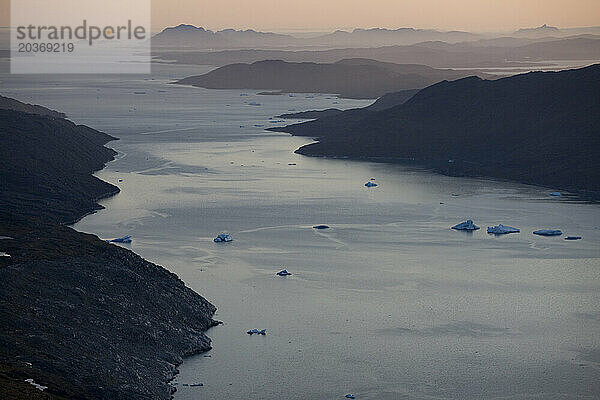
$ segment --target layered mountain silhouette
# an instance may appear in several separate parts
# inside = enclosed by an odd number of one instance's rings
[[[153,46],[188,47],[199,49],[267,48],[304,47],[362,47],[407,44],[412,44],[425,41],[442,40],[451,43],[480,39],[482,35],[458,31],[450,31],[446,32],[429,29],[402,28],[396,29],[375,28],[369,29],[355,29],[351,31],[338,31],[310,38],[298,38],[290,35],[267,32],[259,32],[251,29],[245,30],[226,29],[218,31],[213,31],[187,24],[182,24],[172,27],[167,27],[152,38]]]
[[[374,158],[416,161],[448,174],[465,175],[480,175],[572,190],[600,193],[600,63],[586,68],[556,72],[534,72],[496,80],[485,80],[475,77],[437,83],[420,91],[405,103],[381,111],[345,113],[273,130],[281,130],[292,134],[317,138],[319,142],[302,147],[297,152],[305,155],[362,158]]]
[[[512,37],[516,39],[523,39],[538,40],[548,38],[563,38],[569,36],[588,34],[596,35],[600,34],[600,27],[574,28],[559,29],[545,24],[536,28],[523,28],[516,31],[503,34],[484,34],[459,31],[442,31],[431,29],[418,29],[406,27],[396,29],[376,28],[364,29],[358,28],[350,31],[338,30],[333,32],[312,37],[297,37],[292,35],[268,32],[262,32],[250,29],[244,30],[227,29],[214,31],[188,24],[181,24],[176,26],[166,28],[152,37],[152,44],[156,47],[183,48],[201,50],[248,49],[320,48],[324,49],[339,48],[351,48],[411,45],[424,42],[444,42],[448,44],[465,43],[476,41],[494,39],[501,37]]]
[[[331,64],[305,63],[291,63],[279,60],[260,61],[250,64],[233,64],[222,67],[203,75],[185,78],[175,83],[214,89],[258,89],[281,90],[287,92],[333,93],[350,98],[376,98],[390,92],[409,89],[422,88],[445,79],[458,79],[472,74],[472,72],[437,69],[421,65],[403,65],[391,63],[385,63],[367,59],[346,59]]]
[[[251,63],[264,60],[281,60],[291,62],[308,62],[331,63],[350,58],[363,58],[401,64],[419,64],[439,68],[452,68],[513,67],[534,66],[543,60],[548,65],[556,64],[547,60],[600,60],[600,35],[579,35],[566,38],[548,38],[538,39],[505,37],[453,44],[437,41],[432,41],[409,45],[401,45],[378,47],[344,48],[325,50],[306,50],[300,51],[252,49],[217,51],[155,51],[156,59],[174,60],[178,63],[221,66],[234,63]]]

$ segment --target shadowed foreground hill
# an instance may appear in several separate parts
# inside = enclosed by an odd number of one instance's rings
[[[545,73],[539,72],[524,74],[492,81],[472,77],[450,82],[441,82],[420,91],[405,103],[385,110],[362,115],[356,121],[340,119],[338,125],[334,116],[281,128],[271,128],[296,135],[316,137],[320,141],[303,147],[296,152],[307,155],[416,160],[448,174],[488,176],[572,190],[600,192],[600,64],[580,69]]]
[[[216,323],[212,318],[216,308],[190,289],[175,275],[125,249],[63,225],[99,208],[98,199],[118,192],[117,188],[92,176],[92,172],[101,168],[117,154],[104,146],[112,137],[84,126],[76,125],[42,108],[43,116],[7,109],[0,109],[0,252],[9,254],[0,256],[0,399],[169,399],[173,389],[168,384],[183,356],[210,349],[210,340],[203,332]],[[42,392],[25,382],[27,378],[49,388]],[[23,110],[22,103],[9,102],[15,109]],[[39,111],[28,106],[27,112]]]
[[[445,79],[456,79],[474,74],[472,72],[437,69],[421,65],[387,63],[366,59],[347,59],[331,64],[321,64],[309,62],[293,63],[277,60],[260,61],[250,64],[233,64],[222,67],[203,75],[188,77],[176,82],[211,89],[259,89],[280,90],[286,92],[333,93],[348,98],[376,98],[390,92],[422,88]]]

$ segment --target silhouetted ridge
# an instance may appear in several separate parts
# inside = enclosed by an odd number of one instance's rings
[[[341,115],[278,129],[297,135],[317,137],[321,141],[298,149],[300,154],[370,158],[414,159],[435,167],[440,171],[451,174],[481,175],[576,190],[600,191],[600,64],[585,68],[558,72],[536,72],[514,76],[493,81],[470,77],[454,81],[444,81],[421,90],[405,103],[382,111],[362,114],[358,120],[349,122]]]

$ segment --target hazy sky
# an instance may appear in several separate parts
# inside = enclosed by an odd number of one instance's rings
[[[359,0],[216,0],[212,1],[184,0],[153,0],[153,28],[157,29],[182,22],[203,26],[213,30],[229,27],[238,28],[252,28],[260,30],[330,30],[336,28],[363,27],[410,27],[469,30],[502,30],[538,26],[546,23],[554,26],[567,27],[600,25],[600,0]]]
[[[171,0],[152,0],[153,30],[159,30],[166,26],[187,23],[206,27],[213,30],[226,28],[289,31],[322,31],[343,28],[364,27],[385,27],[389,28],[408,27],[469,30],[474,31],[509,30],[521,27],[532,27],[547,24],[560,27],[593,26],[600,25],[600,0],[359,0]],[[10,0],[0,0],[0,25],[7,26],[9,22],[7,8]]]

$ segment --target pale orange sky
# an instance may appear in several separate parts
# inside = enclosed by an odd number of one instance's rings
[[[280,31],[323,31],[336,29],[379,27],[395,28],[402,27],[433,28],[445,30],[457,29],[475,31],[511,30],[521,27],[532,27],[547,24],[560,27],[600,26],[600,0],[369,0],[211,0],[152,0],[152,26],[154,31],[181,23],[188,23],[216,30],[230,27],[238,29],[252,28],[257,30]],[[9,24],[7,6],[10,0],[0,0],[0,25],[5,26]]]
[[[183,22],[203,26],[212,30],[230,27],[263,30],[329,30],[337,28],[362,27],[409,27],[472,30],[510,30],[521,27],[532,27],[547,24],[560,27],[593,26],[600,25],[600,0],[369,0],[221,0],[209,1],[187,0],[153,0],[153,30]]]

